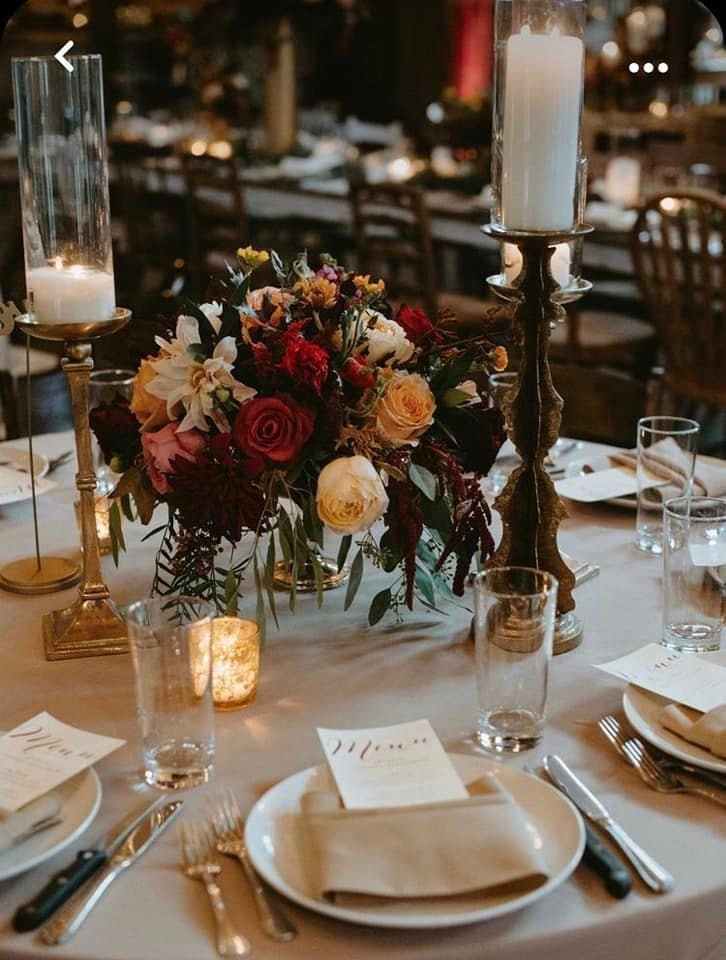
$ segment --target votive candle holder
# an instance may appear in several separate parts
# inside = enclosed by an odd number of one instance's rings
[[[224,616],[214,618],[212,633],[212,681],[214,707],[221,710],[237,709],[251,703],[256,698],[260,660],[260,631],[256,622],[235,617]]]

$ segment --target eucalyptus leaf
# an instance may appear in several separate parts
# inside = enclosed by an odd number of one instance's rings
[[[368,622],[371,627],[378,623],[389,609],[391,604],[392,597],[390,588],[386,588],[374,596],[369,609],[368,618]]]
[[[224,587],[225,614],[230,617],[236,617],[238,612],[238,600],[239,582],[233,570],[229,570],[225,578]]]
[[[268,599],[268,604],[278,631],[279,625],[276,609],[276,601],[274,585],[275,563],[275,545],[274,536],[270,534],[266,559],[265,570],[265,582]]]
[[[321,609],[323,602],[323,595],[324,573],[323,568],[317,556],[313,553],[310,554],[310,565],[312,566],[316,589],[316,595],[317,607]]]
[[[351,535],[344,535],[341,540],[337,557],[337,564],[339,572],[343,568],[349,552],[352,543],[352,539]]]
[[[431,501],[435,500],[437,495],[437,480],[433,473],[423,466],[412,462],[409,466],[409,478],[414,485]]]
[[[435,591],[433,579],[428,570],[417,564],[414,580],[417,588],[423,597],[431,606],[435,608]]]
[[[449,388],[440,396],[439,401],[443,407],[456,407],[472,399],[471,394],[455,388]]]
[[[350,576],[348,581],[344,605],[344,610],[347,611],[353,603],[361,582],[364,568],[364,561],[362,549],[359,549],[355,556],[351,566]]]

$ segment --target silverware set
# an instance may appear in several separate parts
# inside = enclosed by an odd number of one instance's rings
[[[262,930],[269,938],[278,942],[288,942],[296,936],[297,929],[272,899],[254,870],[245,845],[243,818],[235,796],[231,790],[226,790],[213,796],[208,803],[208,820],[190,821],[180,826],[180,839],[183,872],[190,878],[203,882],[210,899],[216,926],[216,944],[218,955],[225,957],[251,957],[251,947],[248,940],[236,930],[227,913],[221,889],[217,881],[222,868],[215,854],[231,857],[239,862],[251,890]]]
[[[666,764],[656,758],[640,738],[625,731],[619,721],[611,714],[598,721],[599,728],[619,753],[637,772],[646,785],[660,793],[688,793],[706,798],[722,806],[726,806],[726,792],[719,792],[718,787],[722,790],[726,784],[716,779],[713,786],[707,785],[701,775],[707,772],[671,760]]]

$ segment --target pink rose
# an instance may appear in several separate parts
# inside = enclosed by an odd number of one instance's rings
[[[166,475],[174,472],[172,461],[177,457],[187,460],[194,460],[196,456],[206,445],[205,435],[197,430],[177,431],[178,423],[170,423],[157,432],[142,434],[142,447],[146,467],[154,489],[161,495],[167,494],[171,489]]]

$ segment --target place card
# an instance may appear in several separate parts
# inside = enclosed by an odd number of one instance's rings
[[[556,481],[555,488],[559,495],[575,501],[589,503],[613,499],[635,494],[638,489],[636,472],[624,466],[619,466],[606,469],[583,473]],[[641,489],[652,488],[666,483],[663,478],[646,471],[643,476],[644,482],[641,483]]]
[[[318,728],[318,733],[329,765],[345,807],[353,809],[415,805],[466,798],[468,793],[428,720],[423,719],[386,727],[341,730]]]
[[[61,722],[46,712],[42,712],[0,737],[0,811],[11,813],[46,793],[123,745],[126,741],[84,731]]]
[[[718,706],[726,704],[726,668],[693,654],[670,649],[659,644],[651,643],[623,657],[595,666],[601,670],[670,700],[700,711],[706,712]]]

